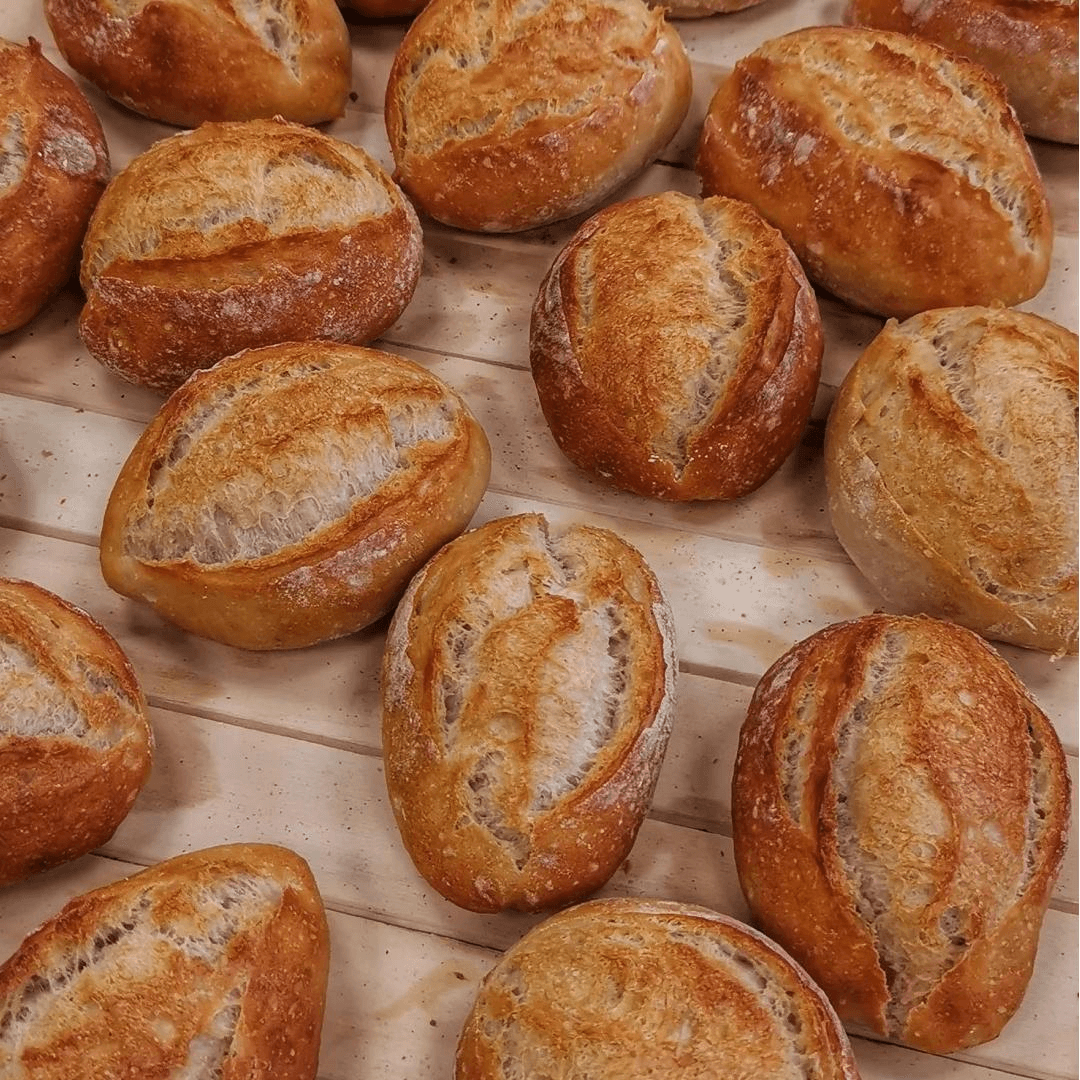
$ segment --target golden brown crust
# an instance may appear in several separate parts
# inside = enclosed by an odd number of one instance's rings
[[[705,195],[720,194],[745,199],[784,234],[812,280],[854,306],[886,316],[905,317],[930,308],[993,303],[1015,304],[1036,294],[1046,280],[1053,232],[1043,184],[1000,83],[977,65],[918,37],[855,28],[815,27],[770,40],[740,62],[716,90],[705,122],[697,162]]]
[[[273,346],[240,354],[192,377],[152,419],[119,474],[105,512],[101,541],[101,570],[112,589],[150,602],[159,613],[191,632],[248,649],[293,649],[360,629],[385,614],[399,598],[412,575],[437,548],[465,528],[486,488],[491,455],[484,432],[455,391],[416,364],[376,350],[314,342]]]
[[[478,5],[469,0],[437,0],[416,17],[395,57],[386,92],[386,125],[400,184],[430,216],[453,226],[504,233],[531,228],[587,211],[644,167],[676,132],[689,107],[691,75],[685,52],[676,32],[638,0],[544,0],[523,14],[511,0]]]
[[[539,514],[494,520],[447,545],[418,573],[399,606],[389,630],[382,674],[383,746],[388,791],[404,844],[421,874],[445,897],[473,911],[537,910],[580,899],[604,883],[627,855],[648,808],[670,731],[676,667],[670,613],[654,576],[638,552],[608,531],[583,526],[555,529]]]
[[[748,204],[721,198],[699,200],[673,191],[609,206],[584,223],[556,259],[538,292],[531,323],[531,367],[542,409],[557,444],[576,465],[618,486],[639,494],[678,500],[735,498],[757,488],[775,471],[797,443],[811,410],[818,382],[823,344],[816,299],[788,245]]]
[[[153,742],[144,700],[131,665],[113,638],[92,617],[31,582],[0,579],[0,886],[81,855],[105,843],[125,817],[150,772]]]
[[[916,35],[937,43],[980,64],[1001,80],[1027,134],[1076,145],[1078,137],[1077,77],[1078,7],[1076,0],[890,0],[850,0],[847,16],[855,25]]]
[[[39,43],[32,38],[25,47],[0,38],[0,335],[27,324],[72,275],[90,215],[108,180],[110,164],[104,134],[95,112],[75,83],[42,56]]]
[[[80,332],[91,353],[110,369],[133,382],[168,392],[193,372],[241,350],[286,341],[325,339],[357,344],[373,340],[396,320],[411,298],[422,266],[422,235],[414,210],[381,167],[361,149],[302,126],[273,121],[210,125],[158,142],[114,177],[92,218],[84,246],[81,276],[88,300],[80,319]]]
[[[844,1019],[934,1053],[947,1053],[994,1038],[1019,1005],[1031,973],[1041,920],[1064,853],[1069,813],[1069,784],[1064,755],[1053,728],[1004,661],[971,631],[929,618],[877,615],[827,627],[782,656],[759,682],[742,729],[732,784],[733,833],[738,874],[751,909],[760,926],[805,966]]]
[[[704,908],[667,901],[619,898],[588,902],[547,919],[504,954],[482,983],[458,1042],[455,1080],[511,1080],[540,1075],[588,1076],[593,1080],[675,1075],[684,1080],[725,1080],[736,1077],[768,1077],[783,1080],[812,1076],[821,1080],[857,1080],[858,1074],[847,1038],[826,998],[795,963],[762,935],[730,918]]]
[[[131,0],[45,0],[45,13],[57,45],[71,67],[122,104],[150,118],[190,128],[207,121],[234,121],[278,116],[301,123],[314,125],[343,115],[351,80],[351,58],[348,30],[334,0]]]
[[[1032,314],[1003,309],[965,308],[926,312],[900,325],[890,322],[857,360],[837,394],[826,430],[825,471],[832,524],[849,555],[890,604],[908,612],[920,611],[956,621],[990,638],[1056,653],[1077,651],[1077,335]]]
[[[317,886],[304,859],[283,848],[258,844],[238,844],[197,851],[167,860],[129,878],[78,897],[31,935],[0,969],[0,1071],[6,1076],[32,1076],[37,1080],[100,1080],[137,1074],[141,1080],[164,1080],[181,1075],[219,1076],[224,1080],[315,1080],[329,961],[328,928]],[[110,1038],[100,1037],[107,1017]]]

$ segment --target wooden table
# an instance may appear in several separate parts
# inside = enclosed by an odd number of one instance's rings
[[[234,841],[270,841],[290,846],[310,861],[329,910],[333,961],[319,1074],[325,1080],[450,1077],[457,1033],[481,975],[536,918],[477,916],[445,902],[416,874],[402,847],[386,800],[380,754],[377,677],[385,626],[303,651],[263,655],[230,649],[175,631],[146,607],[113,594],[100,579],[96,547],[103,508],[119,466],[161,398],[114,378],[87,355],[75,332],[81,297],[72,287],[25,329],[0,338],[0,574],[33,580],[90,611],[117,637],[135,665],[150,704],[157,745],[154,772],[124,825],[101,851],[0,893],[0,953],[7,956],[30,930],[73,895],[185,850]],[[612,528],[644,552],[673,604],[678,634],[681,676],[675,728],[653,807],[629,858],[603,892],[670,897],[747,917],[733,867],[728,793],[737,733],[753,687],[767,666],[791,645],[831,622],[869,612],[881,603],[835,541],[825,508],[821,459],[822,423],[836,385],[882,322],[822,298],[826,337],[823,382],[810,428],[790,460],[761,490],[735,504],[668,505],[608,490],[577,472],[557,451],[542,418],[528,370],[527,319],[539,281],[576,222],[513,237],[470,235],[425,220],[425,260],[415,299],[381,344],[428,367],[461,391],[489,433],[494,457],[491,484],[474,523],[525,510],[540,510],[556,521],[590,521]],[[856,1053],[865,1079],[1002,1080],[1006,1076],[1077,1078],[1077,869],[1074,843],[1044,924],[1035,975],[1021,1009],[997,1040],[947,1060],[856,1037]],[[738,14],[678,23],[694,64],[695,92],[689,118],[663,156],[621,196],[673,188],[698,194],[692,159],[706,105],[723,71],[761,41],[802,24],[840,22],[841,0],[770,0]],[[1057,227],[1051,281],[1028,308],[1077,329],[1077,152],[1039,143],[1033,147],[1048,186]],[[329,132],[362,145],[390,168],[381,112],[386,73],[405,24],[366,25],[352,24],[354,103]],[[1054,721],[1077,771],[1077,663],[1004,646],[1004,653]],[[115,169],[173,129],[136,117],[87,87],[106,129]],[[20,41],[32,34],[62,67],[36,0],[7,0],[0,8],[0,35]]]

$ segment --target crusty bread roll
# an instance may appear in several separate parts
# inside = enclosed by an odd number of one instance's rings
[[[73,69],[125,106],[150,118],[190,128],[205,122],[280,117],[311,125],[342,116],[351,84],[351,56],[348,30],[333,0],[44,0],[44,11],[60,52]]]
[[[838,393],[825,431],[825,473],[832,524],[847,553],[890,604],[906,612],[922,612],[956,621],[988,637],[1055,653],[1077,651],[1078,452],[1076,427],[1078,364],[1077,335],[1034,315],[1004,309],[962,308],[926,312],[899,325],[890,321],[854,364]]]
[[[148,601],[161,614],[192,633],[248,649],[291,649],[358,630],[384,615],[400,597],[412,575],[439,546],[465,529],[486,488],[491,455],[485,434],[458,395],[434,375],[405,359],[369,349],[313,341],[244,352],[192,377],[158,412],[137,442],[119,474],[106,508],[101,537],[101,567],[107,584],[123,594]]]
[[[110,165],[105,139],[99,119],[75,83],[42,56],[39,43],[32,38],[25,47],[0,37],[0,335],[27,324],[72,275],[90,215],[108,180]]]
[[[395,178],[427,213],[444,223],[475,231],[508,232],[531,228],[587,211],[646,166],[673,136],[687,113],[692,85],[689,64],[678,34],[640,0],[540,0],[527,6],[508,0],[435,0],[414,20],[395,57],[386,92],[386,126],[397,169]]]
[[[483,981],[458,1042],[455,1080],[518,1080],[535,1077],[587,1077],[591,1080],[667,1077],[683,1080],[857,1080],[858,1074],[848,1041],[828,1001],[802,970],[772,942],[738,921],[705,908],[659,900],[623,898],[592,901],[560,913],[535,927],[503,956]]]
[[[640,554],[610,531],[586,526],[553,527],[539,514],[496,519],[446,545],[412,581],[390,624],[382,673],[383,744],[387,789],[403,842],[421,874],[444,896],[471,911],[538,910],[580,899],[604,883],[627,855],[648,809],[670,731],[676,667],[670,611],[655,578]]]
[[[819,378],[823,343],[816,299],[787,243],[748,204],[723,198],[696,199],[674,191],[609,206],[584,224],[558,256],[540,287],[531,323],[531,368],[544,415],[560,448],[577,465],[626,490],[667,499],[727,499],[743,495],[765,482],[793,449],[810,415]]]
[[[1031,973],[1042,919],[1065,848],[1069,809],[1069,783],[1064,755],[1054,729],[1003,660],[973,632],[928,618],[877,614],[826,628],[793,648],[772,666],[756,688],[740,737],[732,788],[733,839],[738,873],[751,910],[760,927],[796,958],[829,996],[842,1019],[933,1053],[947,1053],[994,1038],[1019,1005]]]
[[[31,935],[0,969],[0,1074],[12,1080],[104,1080],[123,1076],[149,1080],[249,1078],[253,1080],[315,1080],[329,964],[328,930],[322,900],[306,862],[293,852],[267,844],[237,844],[198,851],[170,859],[128,878],[75,898]]]
[[[113,637],[91,617],[50,592],[30,582],[0,578],[0,887],[81,855],[106,842],[126,816],[150,772],[153,742],[144,700],[131,665]]]
[[[1075,145],[1078,138],[1078,7],[1076,0],[974,0],[850,0],[847,18],[856,25],[911,34],[932,40],[983,65],[1004,83],[1009,100],[1027,134]]]
[[[1036,294],[1047,278],[1053,233],[1049,209],[1040,176],[1000,83],[979,66],[920,38],[856,28],[813,27],[770,40],[736,65],[714,94],[704,125],[697,163],[706,195],[722,194],[747,200],[785,235],[812,280],[858,308],[886,316],[905,317],[930,308],[993,303],[1015,304]]]
[[[78,329],[96,359],[126,379],[159,390],[172,390],[194,371],[241,350],[286,341],[325,339],[357,344],[373,340],[395,321],[412,297],[422,262],[422,235],[414,210],[382,168],[361,149],[305,127],[270,120],[205,126],[156,143],[113,178],[93,215],[84,245],[81,276],[87,300]]]

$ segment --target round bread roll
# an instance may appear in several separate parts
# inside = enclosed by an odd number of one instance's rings
[[[859,358],[840,388],[827,424],[824,456],[829,508],[836,535],[857,566],[893,607],[950,619],[991,638],[1059,654],[1077,651],[1078,571],[1077,335],[1034,315],[1004,309],[962,308],[926,312],[901,324],[890,321]]]
[[[759,933],[733,919],[701,907],[660,900],[621,898],[588,902],[547,919],[504,954],[483,981],[459,1039],[454,1080],[519,1080],[523,1077],[587,1077],[591,1080],[643,1080],[647,1077],[677,1077],[681,1080],[742,1080],[753,1077],[777,1080],[859,1080],[849,1043],[827,999],[791,959]]]
[[[75,83],[42,56],[39,43],[31,38],[26,47],[0,37],[0,334],[15,330],[29,322],[73,274],[90,215],[108,180],[110,167],[104,133],[95,112]]]
[[[489,475],[490,452],[486,436],[459,396],[437,377],[407,360],[370,349],[318,342],[285,344],[242,353],[192,377],[158,412],[134,447],[115,483],[103,520],[100,554],[104,580],[119,593],[148,601],[161,615],[193,633],[247,649],[292,649],[359,630],[391,610],[414,573],[437,548],[464,529],[483,495]]]
[[[802,964],[827,994],[842,1019],[932,1053],[946,1054],[994,1038],[1019,1005],[1030,977],[1042,919],[1065,849],[1069,810],[1069,782],[1065,759],[1054,729],[1004,661],[972,631],[927,618],[877,614],[828,627],[793,648],[771,667],[755,690],[740,737],[732,788],[733,841],[739,879],[757,924]]]
[[[390,624],[382,673],[383,744],[387,789],[402,839],[419,872],[446,898],[472,911],[539,910],[579,899],[603,885],[627,855],[649,806],[670,730],[676,670],[671,614],[653,574],[638,552],[609,531],[581,525],[557,529],[536,513],[492,521],[445,546],[412,581]]]
[[[0,969],[0,1074],[9,1079],[62,1080],[130,1077],[142,1080],[231,1078],[315,1080],[329,968],[329,935],[323,903],[306,862],[288,849],[262,844],[236,844],[187,853],[75,898],[31,935]]]
[[[1047,278],[1053,232],[1043,184],[1000,82],[978,65],[917,37],[855,28],[814,27],[769,40],[738,64],[716,91],[706,116],[697,162],[705,196],[719,194],[745,199],[784,234],[812,280],[855,307],[885,316],[906,317],[931,308],[994,303],[1016,304],[1038,293]]]
[[[395,321],[411,299],[422,265],[422,234],[414,210],[382,168],[361,149],[308,128],[274,121],[211,125],[158,142],[113,178],[93,215],[83,249],[81,280],[88,299],[78,326],[88,349],[101,363],[128,380],[157,390],[173,390],[193,371],[241,350],[286,341],[325,339],[354,344],[372,341]]]
[[[509,232],[532,228],[587,211],[644,168],[675,134],[689,108],[691,81],[689,64],[678,34],[640,0],[541,0],[526,6],[507,0],[435,0],[414,20],[395,57],[386,92],[386,126],[397,169],[395,178],[430,216],[449,225],[478,231]]]
[[[107,0],[44,0],[44,11],[58,47],[71,67],[114,99],[146,117],[190,128],[205,122],[280,117],[309,125],[335,119],[343,114],[351,83],[351,56],[348,30],[335,0]]]
[[[150,772],[153,742],[144,700],[131,665],[113,638],[91,617],[50,592],[29,582],[0,578],[0,887],[77,857],[107,842],[127,814]]]
[[[544,415],[559,447],[578,466],[627,491],[668,499],[730,499],[751,491],[769,478],[796,445],[811,411],[819,379],[823,342],[816,299],[787,243],[747,204],[723,198],[696,199],[674,191],[609,206],[586,222],[557,257],[542,284],[532,313],[531,368]]]
[[[847,18],[856,25],[916,35],[934,41],[984,66],[1004,83],[1009,99],[1025,132],[1036,137],[1074,144],[1078,142],[1078,6],[1076,0],[1024,0],[1023,4],[1008,0],[851,0]]]

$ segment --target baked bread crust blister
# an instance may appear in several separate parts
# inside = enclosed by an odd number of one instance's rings
[[[823,342],[816,298],[786,241],[747,204],[723,198],[700,200],[673,191],[608,206],[587,221],[559,254],[542,283],[532,314],[530,345],[532,372],[544,415],[558,445],[576,465],[615,485],[638,494],[676,500],[736,498],[762,485],[794,448],[810,415],[819,379]]]
[[[828,995],[842,1020],[932,1053],[946,1054],[994,1038],[1018,1007],[1031,974],[1042,920],[1065,851],[1070,803],[1066,761],[1055,730],[1004,661],[972,631],[930,618],[876,614],[821,630],[782,656],[759,682],[741,732],[732,788],[733,836],[738,875],[756,922],[801,964]]]
[[[104,133],[93,108],[73,81],[43,57],[39,43],[32,38],[25,47],[0,38],[0,335],[29,323],[73,273],[90,216],[109,178],[110,164]]]
[[[1047,278],[1053,234],[1048,202],[1039,173],[1000,82],[976,64],[921,38],[859,28],[813,27],[772,39],[738,62],[712,96],[696,160],[705,195],[725,195],[746,200],[785,235],[811,280],[857,308],[900,319],[931,308],[998,303],[1014,305],[1037,294]]]
[[[836,396],[826,429],[824,460],[828,502],[833,527],[849,556],[890,604],[907,613],[920,612],[956,621],[990,638],[1061,655],[1077,651],[1078,452],[1077,447],[1078,358],[1076,334],[1035,315],[1006,309],[973,307],[925,312],[901,324],[889,322],[853,365]]]
[[[1078,0],[1026,0],[1022,3],[986,0],[850,0],[846,18],[855,25],[916,35],[931,40],[980,64],[1004,83],[1009,101],[1026,133],[1040,138],[1072,144],[1078,142]]]
[[[107,842],[126,815],[149,775],[154,740],[146,715],[146,705],[130,662],[110,634],[90,616],[34,583],[0,578],[0,887],[77,857]]]
[[[226,1080],[315,1080],[329,966],[328,926],[321,898],[306,861],[285,848],[260,844],[236,844],[187,853],[74,899],[32,934],[0,969],[0,1074],[11,1080],[101,1080],[126,1075],[151,1080],[214,1076]]]
[[[690,66],[680,39],[658,10],[649,10],[641,0],[543,0],[528,6],[509,1],[436,0],[416,17],[396,54],[385,94],[386,127],[396,166],[395,178],[425,212],[445,224],[478,231],[505,232],[525,230],[586,212],[643,169],[674,135],[688,111],[691,88]]]
[[[159,390],[173,390],[193,371],[241,350],[282,342],[322,339],[358,344],[375,339],[396,320],[413,295],[422,263],[422,234],[414,210],[383,169],[362,149],[302,126],[273,120],[209,125],[156,143],[114,177],[93,215],[83,248],[81,280],[88,299],[80,319],[79,331],[94,357],[125,379]]]
[[[824,995],[789,957],[761,934],[731,918],[701,907],[660,900],[614,897],[582,904],[546,919],[505,953],[483,980],[460,1037],[456,1057],[455,1080],[518,1080],[541,1076],[579,1076],[597,1080],[661,1076],[695,1080],[759,1077],[771,1080],[859,1080],[846,1035]]]
[[[387,787],[402,841],[420,872],[445,898],[476,911],[538,910],[580,899],[601,886],[625,859],[649,806],[670,731],[676,671],[671,614],[653,574],[638,552],[609,531],[586,526],[553,527],[538,513],[493,520],[448,544],[414,577],[390,624],[382,673],[383,745]]]
[[[107,584],[121,593],[150,602],[159,613],[190,632],[247,649],[292,649],[359,630],[391,610],[414,573],[435,550],[466,527],[487,486],[491,452],[484,432],[459,396],[437,377],[403,358],[365,348],[313,342],[285,344],[242,353],[192,377],[151,420],[119,473],[105,512],[101,537],[101,568]]]
[[[69,65],[112,98],[145,117],[189,128],[210,121],[234,121],[277,117],[312,125],[342,116],[351,84],[351,51],[348,30],[335,0],[44,0],[44,11],[57,45]]]

